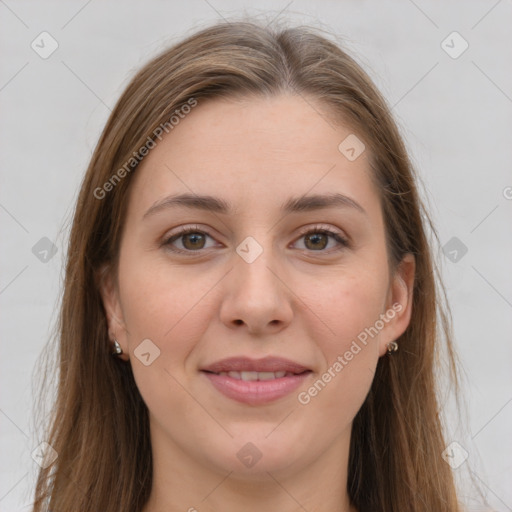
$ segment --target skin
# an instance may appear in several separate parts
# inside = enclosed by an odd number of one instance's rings
[[[317,101],[284,94],[275,98],[210,100],[200,104],[148,154],[133,176],[121,246],[117,279],[111,275],[100,285],[112,339],[117,339],[123,350],[121,357],[132,365],[138,388],[149,409],[155,480],[144,512],[177,511],[301,510],[329,512],[352,511],[346,488],[351,425],[370,388],[379,357],[387,357],[385,345],[401,336],[410,321],[415,262],[408,254],[393,275],[389,273],[379,193],[371,183],[367,150],[352,163],[337,148],[352,131],[347,127],[328,124]],[[266,405],[251,406],[231,400],[217,391],[198,369],[223,358],[244,355],[258,359],[272,354],[297,361],[313,371],[298,391]],[[403,306],[359,352],[306,406],[298,402],[298,393],[307,389],[350,348],[352,341],[397,303]],[[143,220],[143,215],[154,203],[173,193],[209,194],[233,204],[234,212],[226,214],[180,207],[167,208]],[[279,208],[290,197],[335,192],[347,195],[360,204],[367,213],[338,206],[284,215]],[[341,233],[351,244],[344,248],[333,239],[321,237],[316,246],[299,230],[310,227],[312,234],[319,227]],[[264,249],[261,255],[249,264],[234,250],[249,235]],[[161,353],[148,367],[141,363],[134,352],[143,339],[150,339]],[[263,454],[255,465],[247,469],[236,454],[249,441]],[[196,241],[185,235],[166,247],[163,243],[183,225],[209,235]],[[188,250],[189,254],[174,254],[169,247]]]

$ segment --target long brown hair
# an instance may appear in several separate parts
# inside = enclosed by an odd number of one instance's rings
[[[307,27],[276,29],[249,22],[222,23],[199,31],[156,57],[137,73],[117,103],[98,142],[80,189],[70,235],[57,337],[59,352],[57,396],[45,438],[59,456],[51,466],[39,472],[33,511],[139,512],[148,498],[152,483],[152,462],[148,412],[135,383],[130,366],[112,357],[107,324],[98,285],[104,266],[115,275],[130,182],[138,164],[131,156],[157,139],[158,127],[172,129],[168,120],[187,103],[226,96],[296,94],[318,100],[327,113],[326,122],[344,122],[365,142],[371,157],[372,177],[380,193],[391,271],[408,252],[417,258],[411,323],[399,340],[400,351],[394,356],[380,358],[371,390],[353,422],[349,462],[348,493],[358,512],[407,512],[459,511],[451,469],[442,458],[444,446],[434,371],[438,368],[440,348],[444,346],[443,356],[456,384],[450,315],[432,252],[430,235],[437,240],[436,232],[417,190],[417,178],[388,105],[363,69],[339,45]]]

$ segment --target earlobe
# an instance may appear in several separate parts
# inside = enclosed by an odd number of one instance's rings
[[[412,314],[414,282],[415,278],[415,258],[413,254],[407,252],[398,266],[390,284],[386,311],[394,312],[390,321],[382,335],[379,348],[379,355],[382,356],[389,353],[389,344],[397,341],[399,337],[403,334],[409,325]]]

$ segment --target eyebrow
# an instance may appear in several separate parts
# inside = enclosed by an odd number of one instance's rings
[[[143,217],[143,220],[165,210],[176,207],[182,207],[210,211],[215,213],[226,214],[233,212],[233,206],[224,200],[210,195],[180,194],[166,197],[154,203],[146,212]],[[368,215],[362,206],[352,198],[343,194],[337,193],[331,194],[318,194],[288,199],[281,207],[281,211],[287,214],[297,212],[301,212],[310,211],[332,207],[351,208],[365,215]]]

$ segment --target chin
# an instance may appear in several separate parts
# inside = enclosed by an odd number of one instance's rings
[[[246,481],[268,481],[270,477],[268,473],[284,476],[300,465],[300,455],[296,447],[302,446],[299,439],[294,439],[283,430],[280,435],[275,432],[269,434],[275,426],[271,428],[266,424],[260,428],[258,433],[252,428],[236,435],[225,444],[221,443],[212,443],[216,448],[215,453],[205,454],[216,467],[224,472],[232,472],[231,477]]]

